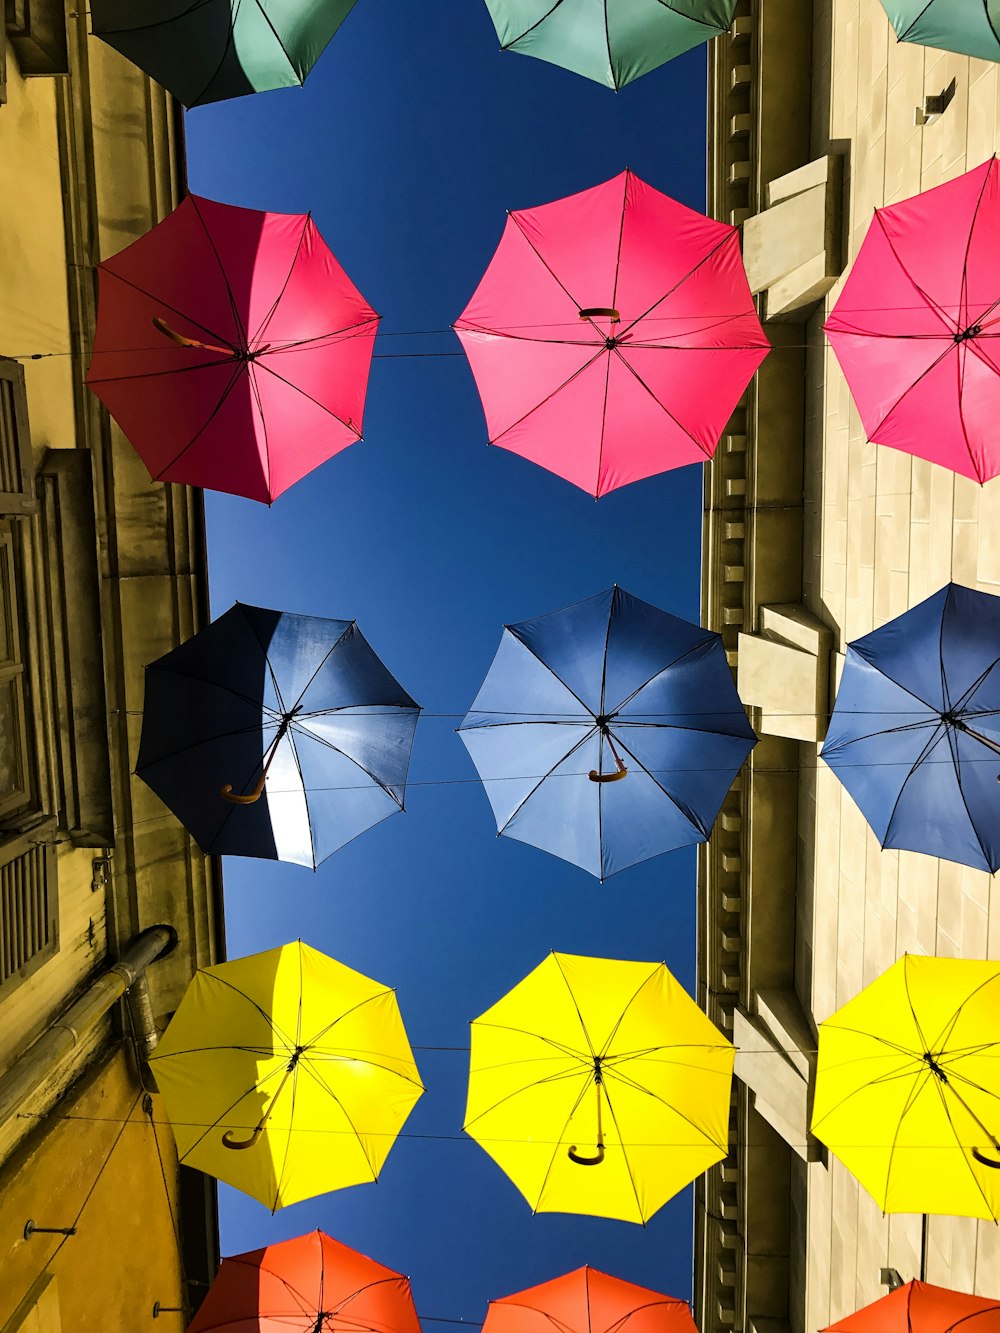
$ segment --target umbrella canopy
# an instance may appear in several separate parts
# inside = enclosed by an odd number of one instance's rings
[[[611,960],[553,953],[510,992],[472,1023],[469,1088],[464,1128],[505,1171],[536,1212],[568,1212],[645,1223],[666,1201],[727,1153],[730,1090],[735,1051],[662,964]]]
[[[902,450],[984,483],[1000,471],[1000,448],[995,429],[1000,404],[1000,166],[995,157],[977,169],[900,204],[878,210],[825,329],[851,389],[869,439]]]
[[[142,457],[153,478],[232,493],[268,503],[325,460],[360,439],[369,368],[378,319],[329,250],[309,216],[267,213],[222,204],[190,195],[165,220],[100,267],[98,320],[87,382]]]
[[[994,1300],[931,1285],[917,1279],[896,1288],[887,1295],[828,1327],[823,1333],[952,1333],[960,1327],[960,1333],[1000,1333],[1000,1303]]]
[[[238,604],[199,633],[146,668],[145,708],[136,772],[174,812],[206,853],[261,857],[316,867],[330,854],[378,822],[404,809],[405,783],[419,708],[376,656],[354,621],[322,619]]]
[[[1000,632],[1000,598],[951,583],[925,601],[849,646],[835,707],[821,754],[856,802],[883,847],[917,851],[993,872],[1000,868]]]
[[[569,1333],[697,1333],[688,1303],[586,1267],[507,1297],[491,1301],[484,1327],[485,1333]]]
[[[220,1270],[187,1333],[233,1333],[233,1329],[256,1333],[421,1333],[413,1303],[408,1279],[318,1230],[311,1233],[222,1260]]]
[[[720,636],[662,611],[616,587],[567,608],[505,628],[494,662],[459,732],[482,779],[496,819],[498,833],[546,850],[602,879],[643,860],[706,839],[727,791],[756,739],[737,694]]]
[[[393,1142],[423,1090],[393,990],[299,942],[197,971],[150,1061],[167,1110],[180,1160],[248,1194],[273,1209],[354,1184],[376,1181]]]
[[[582,4],[575,0],[485,0],[503,49],[543,59],[617,90],[655,68],[726,31],[732,23],[737,0],[672,0],[668,5],[659,0],[628,0],[628,4],[606,0]]]
[[[731,413],[768,349],[743,270],[737,230],[680,205],[627,171],[609,182],[542,207],[511,213],[495,256],[455,328],[467,354],[483,402],[490,442],[526,457],[598,497],[626,483],[711,457]]]
[[[282,4],[243,3],[239,0],[155,0],[91,0],[93,32],[152,77],[188,107],[277,88],[300,85],[357,0],[282,0]]]
[[[1000,0],[881,0],[899,40],[989,60],[1000,61]]]
[[[884,1212],[937,1213],[1000,1220],[1000,1033],[996,1022],[1000,1006],[1000,963],[906,955],[820,1026],[812,1131],[862,1183]]]

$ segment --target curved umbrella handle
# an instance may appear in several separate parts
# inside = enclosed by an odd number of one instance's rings
[[[602,774],[592,769],[588,774],[589,780],[598,783],[607,783],[619,781],[627,776],[628,772],[627,768],[623,767],[613,773],[607,774]]]
[[[216,352],[228,357],[234,357],[234,349],[222,347],[214,344],[205,343],[185,336],[175,331],[161,317],[152,317],[152,323],[156,330],[180,346]]]
[[[1000,1170],[1000,1161],[989,1157],[982,1153],[977,1148],[971,1148],[971,1156],[981,1164],[989,1168]]]
[[[620,313],[617,308],[607,307],[596,307],[592,308],[582,308],[578,310],[580,320],[585,320],[597,317],[603,318],[607,318],[612,322],[620,322],[621,318]]]
[[[228,1130],[222,1135],[222,1143],[226,1148],[234,1150],[242,1150],[250,1148],[256,1145],[262,1135],[264,1127],[264,1122],[260,1122],[253,1131],[248,1139],[238,1140],[233,1137],[234,1131]]]
[[[220,795],[229,802],[240,805],[247,805],[255,803],[259,800],[263,792],[268,772],[265,768],[253,790],[246,794],[236,794],[232,783],[226,783],[220,789]]]
[[[575,1145],[571,1146],[567,1152],[568,1157],[576,1164],[587,1166],[598,1164],[604,1161],[605,1155],[605,1149],[603,1143],[598,1143],[596,1153],[592,1156],[583,1155],[578,1153]]]

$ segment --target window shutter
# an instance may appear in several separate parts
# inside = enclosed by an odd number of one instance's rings
[[[14,517],[35,511],[34,482],[24,376],[23,368],[15,361],[0,357],[0,513]]]
[[[56,865],[56,851],[54,843],[55,822],[50,820],[38,825],[29,833],[0,846],[0,1000],[56,952],[58,945],[58,911]]]

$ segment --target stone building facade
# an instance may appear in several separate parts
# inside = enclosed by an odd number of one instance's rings
[[[87,5],[54,0],[7,0],[0,14],[0,1331],[77,1332],[146,1327],[156,1305],[163,1329],[183,1329],[218,1260],[214,1184],[177,1166],[160,1104],[143,1059],[197,967],[222,957],[220,872],[133,773],[141,721],[144,666],[198,629],[208,616],[201,494],[155,483],[84,384],[96,310],[96,266],[165,216],[185,192],[181,112],[163,92],[88,33]]]
[[[1000,887],[986,874],[910,852],[883,852],[855,805],[818,756],[846,645],[953,581],[1000,594],[1000,483],[980,487],[941,468],[869,442],[821,327],[878,206],[899,201],[978,166],[1000,147],[1000,66],[897,42],[879,0],[740,0],[733,32],[712,45],[710,57],[708,211],[742,227],[746,265],[774,349],[737,412],[705,480],[703,620],[722,635],[761,741],[731,794],[699,865],[699,984],[701,1005],[739,1045],[730,1158],[705,1176],[696,1190],[695,1314],[703,1333],[811,1333],[886,1293],[883,1269],[968,1291],[1000,1296],[1000,1229],[971,1219],[883,1214],[864,1190],[808,1133],[817,1025],[907,951],[970,958],[1000,957]]]

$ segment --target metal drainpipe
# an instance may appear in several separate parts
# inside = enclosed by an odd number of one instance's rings
[[[147,966],[176,947],[177,935],[171,926],[159,925],[142,931],[130,941],[119,959],[101,976],[61,1015],[57,1018],[0,1079],[0,1125],[10,1119],[55,1071],[64,1058],[76,1047],[128,990],[141,979]]]

